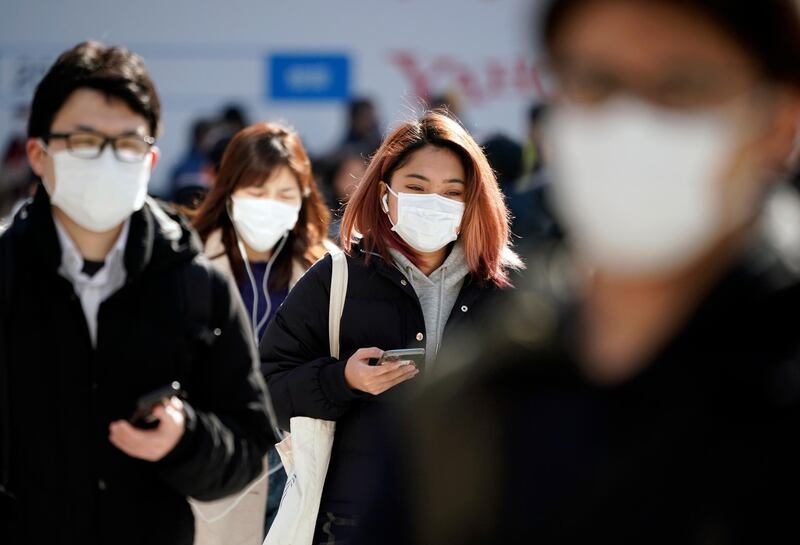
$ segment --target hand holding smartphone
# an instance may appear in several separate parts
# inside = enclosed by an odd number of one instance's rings
[[[182,390],[179,382],[175,381],[170,384],[150,392],[142,396],[137,400],[136,409],[129,421],[133,426],[143,429],[152,429],[158,427],[158,421],[152,414],[153,410],[159,405],[163,404],[173,397],[184,398],[185,394]]]
[[[413,349],[406,349],[388,350],[383,353],[382,357],[378,360],[377,365],[381,365],[400,362],[399,363],[401,367],[407,365],[414,364],[417,368],[421,368],[424,364],[425,352],[425,348],[415,348]]]
[[[379,395],[399,384],[413,378],[419,374],[424,356],[424,350],[416,349],[384,351],[376,347],[358,349],[346,362],[344,372],[346,382],[349,388],[374,395]]]

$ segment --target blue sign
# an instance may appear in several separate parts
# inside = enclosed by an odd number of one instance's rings
[[[276,54],[268,58],[269,98],[277,100],[336,101],[350,99],[350,60],[346,55],[332,54]]]

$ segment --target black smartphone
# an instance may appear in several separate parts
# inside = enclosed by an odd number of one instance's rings
[[[424,364],[425,352],[425,348],[415,348],[411,349],[406,349],[388,350],[384,352],[381,358],[377,361],[377,365],[381,365],[391,363],[401,362],[401,366],[404,365],[414,364],[417,368],[421,368]]]
[[[158,427],[158,421],[152,414],[153,410],[159,405],[164,403],[173,397],[185,397],[184,393],[179,382],[175,381],[168,385],[152,391],[138,398],[135,411],[128,421],[137,428],[148,429],[152,429]]]

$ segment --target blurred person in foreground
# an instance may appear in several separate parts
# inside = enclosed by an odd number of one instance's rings
[[[255,366],[255,344],[235,287],[205,259],[196,234],[177,215],[147,197],[148,181],[160,155],[155,143],[160,123],[159,97],[141,58],[128,50],[88,41],[62,53],[35,89],[28,129],[27,154],[34,171],[44,184],[0,239],[0,541],[5,545],[50,543],[71,544],[192,544],[194,523],[187,497],[210,500],[237,492],[260,473],[269,442],[275,439],[270,430],[264,384]]]
[[[733,2],[717,0],[557,0],[549,5],[543,29],[560,96],[548,122],[557,203],[571,244],[575,282],[563,308],[529,286],[518,291],[484,335],[467,337],[446,357],[456,369],[430,388],[412,411],[405,411],[410,432],[389,454],[395,458],[384,482],[393,482],[374,507],[362,543],[663,543],[678,544],[796,543],[800,538],[794,499],[800,486],[800,335],[797,328],[800,287],[755,233],[764,193],[779,178],[794,141],[800,107],[800,17],[792,1]],[[532,266],[535,279],[541,281],[541,270]]]

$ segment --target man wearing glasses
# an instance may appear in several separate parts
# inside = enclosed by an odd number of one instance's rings
[[[247,322],[233,288],[205,262],[197,238],[178,217],[147,197],[148,180],[160,154],[154,144],[159,128],[159,97],[140,57],[127,50],[89,42],[64,52],[37,86],[29,122],[27,150],[31,166],[44,182],[33,201],[20,211],[0,240],[0,543],[191,544],[195,527],[187,496],[210,501],[239,491],[258,475],[271,436],[263,384]],[[132,417],[139,408],[143,421]]]

